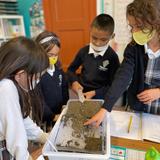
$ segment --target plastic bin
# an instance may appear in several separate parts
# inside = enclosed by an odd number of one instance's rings
[[[66,106],[63,110],[56,123],[53,128],[47,141],[42,150],[42,154],[45,156],[47,156],[49,160],[108,160],[110,156],[110,122],[109,113],[107,113],[107,115],[103,122],[104,124],[105,122],[105,132],[103,133],[107,134],[103,137],[105,137],[105,149],[104,154],[98,154],[80,153],[74,152],[62,151],[58,151],[56,147],[55,148],[55,143],[57,136],[57,135],[60,125],[61,120],[63,116],[67,111],[67,107],[69,102],[74,101],[78,101],[76,100],[69,100]],[[102,103],[102,100],[89,100],[92,101],[101,101]]]

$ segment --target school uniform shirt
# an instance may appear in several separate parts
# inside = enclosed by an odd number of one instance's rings
[[[145,88],[149,89],[152,88],[156,88],[158,87],[159,89],[160,81],[160,67],[159,69],[160,63],[160,49],[155,52],[154,52],[149,48],[147,44],[144,45],[145,49],[145,52],[148,56],[149,57],[146,70],[145,73]],[[160,114],[160,99],[157,99],[146,105],[147,111],[149,113],[156,114]]]
[[[45,103],[44,106],[44,114],[43,119],[47,121],[49,121],[53,120],[53,115],[58,114],[61,112],[62,106],[66,104],[69,98],[68,85],[68,81],[67,83],[65,75],[63,71],[63,70],[55,66],[55,67],[54,71],[48,70],[42,77],[39,83],[39,86],[41,90],[42,94],[42,95],[44,98]]]
[[[10,154],[17,160],[29,160],[28,144],[27,139],[33,140],[38,140],[44,132],[28,117],[24,119],[23,119],[19,102],[19,97],[18,92],[16,87],[12,81],[8,79],[4,79],[0,81],[0,141],[5,140],[6,142],[6,147]]]
[[[94,54],[96,53],[92,50],[91,52],[91,47],[88,45],[80,49],[72,63],[70,65],[68,69],[68,76],[70,83],[74,83],[72,82],[77,81],[84,87],[83,92],[87,92],[93,90],[95,90],[98,97],[104,97],[104,94],[108,88],[111,84],[113,80],[114,75],[119,66],[119,60],[117,55],[109,45],[108,48],[100,54]],[[76,71],[81,65],[82,69],[81,67],[81,73],[78,75],[77,76]]]
[[[127,98],[128,104],[133,110],[140,111],[148,112],[148,105],[143,104],[143,103],[138,100],[137,95],[146,89],[152,88],[159,88],[160,86],[160,76],[156,73],[160,73],[159,65],[160,67],[160,56],[155,58],[153,65],[150,65],[150,61],[149,58],[150,56],[148,52],[146,55],[146,52],[145,47],[137,44],[129,44],[126,48],[124,54],[124,59],[122,63],[115,76],[115,80],[113,81],[112,85],[108,91],[105,96],[105,101],[103,105],[103,107],[107,109],[109,111],[111,111],[113,106],[116,101],[124,91],[128,88],[127,94]],[[153,72],[152,77],[148,77],[151,72]]]

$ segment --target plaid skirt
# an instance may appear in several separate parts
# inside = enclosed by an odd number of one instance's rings
[[[16,160],[12,157],[14,156],[11,156],[11,155],[6,148],[6,144],[5,140],[1,141],[0,142],[0,160]]]

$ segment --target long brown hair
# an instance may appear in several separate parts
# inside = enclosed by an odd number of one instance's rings
[[[156,30],[159,35],[159,41],[160,39],[160,0],[135,0],[127,6],[127,10],[126,13],[127,17],[129,15],[134,17],[137,22],[141,21],[142,24],[141,29],[149,29],[150,33],[154,30]]]
[[[27,117],[30,113],[31,109],[32,111],[32,119],[38,122],[40,120],[42,112],[41,103],[39,99],[39,95],[34,92],[34,93],[30,94],[30,92],[25,92],[18,84],[14,78],[16,73],[21,70],[27,71],[26,72],[28,76],[28,84],[32,84],[33,76],[34,74],[35,76],[43,71],[47,68],[49,64],[48,62],[48,58],[46,54],[44,54],[44,50],[37,43],[30,39],[25,37],[17,37],[7,42],[1,46],[0,51],[0,80],[7,78],[11,79],[15,84],[17,88],[19,94],[20,100],[21,109],[23,117]]]

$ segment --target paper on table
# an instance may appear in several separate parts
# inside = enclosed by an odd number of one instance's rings
[[[133,139],[140,140],[142,139],[141,130],[142,130],[141,127],[141,118],[140,114],[138,114],[130,112],[114,111],[112,111],[110,116],[111,120],[110,118],[111,126],[111,136],[120,137],[129,139]],[[130,131],[128,134],[128,125],[130,121],[130,117],[132,116],[132,123],[130,127]]]
[[[160,143],[160,115],[152,115],[154,114],[143,113],[142,126],[142,135],[143,139],[144,139]]]

